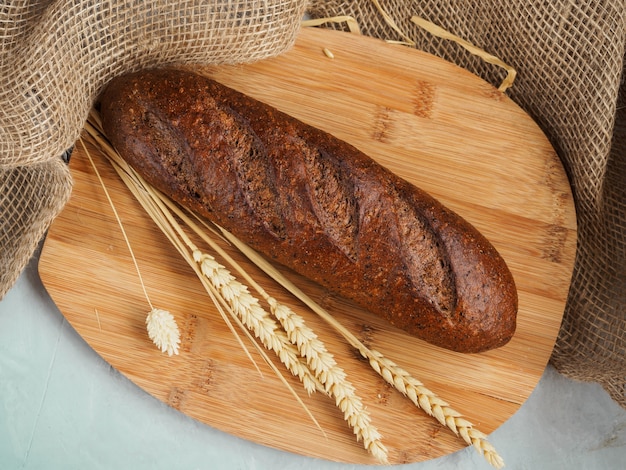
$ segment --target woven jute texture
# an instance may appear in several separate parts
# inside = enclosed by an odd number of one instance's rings
[[[0,299],[4,296],[28,261],[51,222],[63,207],[71,192],[71,177],[61,157],[77,140],[91,106],[104,85],[116,75],[136,69],[173,64],[211,64],[252,62],[282,53],[293,44],[305,11],[305,0],[5,0],[0,4]]]
[[[575,379],[600,382],[616,401],[626,407],[626,116],[626,101],[623,77],[626,33],[626,5],[624,0],[479,1],[463,2],[448,0],[205,0],[6,0],[0,3],[0,218],[0,299],[4,296],[34,252],[50,223],[63,207],[71,191],[72,180],[61,156],[77,139],[93,101],[111,77],[130,70],[168,64],[252,62],[281,53],[292,45],[307,3],[311,17],[353,16],[365,34],[384,39],[402,39],[385,21],[378,4],[419,49],[448,59],[498,86],[505,73],[468,52],[453,41],[438,39],[409,21],[413,14],[423,17],[507,62],[519,71],[514,85],[507,93],[540,125],[561,157],[572,184],[577,211],[579,244],[568,304],[551,362],[559,371]]]
[[[418,49],[437,55],[471,71],[497,87],[503,79],[505,71],[468,52],[456,42],[436,37],[410,21],[412,16],[419,16],[497,57],[515,68],[518,74],[513,86],[507,93],[537,122],[549,138],[563,162],[572,186],[576,205],[579,241],[573,277],[563,322],[551,360],[558,371],[574,379],[599,382],[620,405],[626,407],[626,93],[624,82],[624,56],[626,48],[626,2],[622,0],[545,1],[495,0],[464,2],[441,0],[348,0],[312,0],[309,13],[314,19],[348,15],[355,19],[364,34],[391,40],[404,39],[384,18],[381,9],[394,21],[400,31],[413,41]],[[347,29],[340,22],[329,27]]]

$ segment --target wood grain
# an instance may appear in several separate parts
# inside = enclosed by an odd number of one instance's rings
[[[437,58],[405,47],[344,33],[303,28],[294,49],[279,57],[253,64],[199,68],[195,69],[352,143],[406,179],[428,191],[477,226],[499,250],[513,272],[519,292],[520,306],[517,333],[509,345],[483,354],[465,355],[440,349],[410,337],[347,302],[287,271],[291,278],[367,344],[397,362],[467,417],[478,429],[490,434],[523,404],[539,380],[553,348],[567,295],[576,247],[575,213],[567,178],[552,147],[535,123],[507,97],[470,73]],[[95,149],[90,148],[131,241],[153,305],[172,311],[181,327],[183,339],[180,356],[164,356],[149,342],[143,321],[149,309],[122,235],[93,170],[78,144],[70,165],[75,182],[71,200],[51,228],[40,259],[40,275],[52,298],[77,332],[107,361],[145,391],[201,422],[251,441],[303,455],[350,463],[376,463],[358,444],[330,399],[318,393],[308,398],[296,381],[288,378],[319,422],[319,428],[251,347],[260,372],[252,364],[221,319],[196,278],[152,223]],[[384,383],[332,329],[314,316],[233,252],[271,294],[289,303],[306,318],[348,374],[384,437],[391,463],[415,462],[444,455],[464,447],[463,442]],[[333,51],[334,60],[323,54],[323,47]]]

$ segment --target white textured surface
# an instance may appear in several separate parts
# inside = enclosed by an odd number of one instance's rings
[[[348,470],[372,468],[365,466],[340,464],[293,455],[257,445],[212,429],[191,419],[151,397],[111,368],[74,332],[47,295],[36,272],[34,259],[13,288],[0,303],[0,470],[41,469],[49,470],[94,469],[177,469],[243,469]],[[491,435],[490,440],[504,458],[509,469],[528,469],[609,470],[626,468],[626,411],[617,406],[598,385],[574,382],[563,377],[548,366],[538,386],[529,399],[513,417]],[[472,449],[468,449],[431,461],[395,466],[399,470],[463,469],[467,470],[492,468]]]

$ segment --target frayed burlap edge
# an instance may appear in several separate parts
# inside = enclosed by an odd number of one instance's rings
[[[3,268],[0,274],[0,298],[2,298],[13,284],[32,256],[53,219],[60,213],[70,196],[72,185],[72,180],[66,164],[60,158],[28,166],[0,170],[0,211],[3,215],[3,220],[0,226],[0,244],[2,251],[0,258]]]

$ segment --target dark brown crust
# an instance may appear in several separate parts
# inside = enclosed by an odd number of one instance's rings
[[[121,155],[152,184],[186,207],[223,226],[257,250],[388,320],[391,324],[433,344],[459,352],[479,352],[505,345],[516,331],[517,293],[512,275],[497,251],[474,227],[421,190],[398,177],[349,144],[207,78],[192,73],[173,70],[153,70],[119,77],[108,86],[100,101],[105,132]]]

